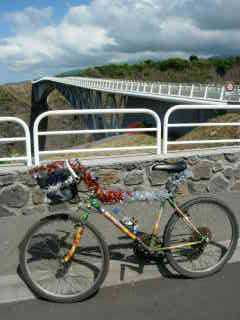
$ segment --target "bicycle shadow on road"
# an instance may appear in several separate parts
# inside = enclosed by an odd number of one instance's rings
[[[150,266],[156,266],[156,270],[159,272],[161,277],[168,278],[180,279],[184,278],[184,277],[175,273],[171,268],[164,254],[160,255],[156,258],[152,258],[146,257],[144,258],[136,256],[133,251],[134,243],[132,242],[125,242],[127,243],[111,244],[108,246],[110,254],[110,261],[116,261],[120,263],[120,281],[124,281],[125,277],[125,273],[126,273],[128,269],[135,272],[140,275],[140,274],[144,274],[144,271],[148,272]],[[122,238],[129,239],[126,237],[119,237]]]

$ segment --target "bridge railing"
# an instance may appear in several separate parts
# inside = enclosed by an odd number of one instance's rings
[[[189,140],[179,140],[173,141],[169,140],[169,129],[173,128],[177,128],[212,127],[240,127],[240,122],[194,122],[174,123],[170,123],[170,118],[174,113],[178,111],[203,110],[222,110],[226,111],[233,110],[240,110],[240,105],[179,105],[172,107],[166,112],[163,123],[163,154],[168,154],[170,151],[168,146],[185,146],[190,145],[190,148],[186,149],[193,151],[192,146],[195,145],[200,145],[201,149],[205,149],[201,146],[206,145],[213,145],[215,146],[221,144],[231,144],[231,147],[236,146],[240,148],[240,138],[226,139],[222,139],[220,138],[216,139],[212,139],[209,137],[205,137],[205,139],[199,140],[195,139]],[[181,151],[185,151],[182,148]],[[176,149],[173,151],[176,152]]]
[[[8,162],[24,161],[30,167],[32,163],[31,146],[30,134],[29,129],[26,123],[22,120],[16,117],[0,117],[0,123],[8,123],[6,122],[16,123],[22,127],[24,131],[25,135],[22,137],[7,137],[1,138],[0,136],[0,145],[3,144],[13,143],[20,142],[25,142],[25,155],[23,156],[16,156],[0,157],[0,164],[6,162],[10,163]]]
[[[226,91],[224,86],[209,84],[210,85],[202,84],[176,83],[152,82],[146,82],[125,80],[103,79],[86,78],[76,77],[69,77],[67,78],[61,78],[61,81],[65,81],[74,85],[89,89],[116,93],[120,93],[140,95],[146,95],[149,97],[172,97],[172,99],[176,98],[176,101],[180,97],[184,99],[192,101],[195,99],[199,101],[199,103],[206,103],[206,100],[210,102],[220,102],[229,101],[240,102],[240,87],[235,87],[237,94],[231,94]]]
[[[149,109],[142,109],[140,108],[132,109],[96,109],[74,110],[60,110],[50,111],[43,113],[35,120],[33,133],[34,145],[34,158],[36,166],[40,163],[40,157],[46,155],[66,154],[87,153],[91,153],[109,151],[121,151],[154,149],[156,150],[156,154],[161,155],[161,122],[159,117],[157,113]],[[146,114],[152,116],[155,121],[156,126],[147,128],[129,128],[95,129],[72,130],[56,131],[39,131],[39,125],[42,120],[47,117],[53,116],[82,115],[94,115],[97,114]],[[138,133],[143,132],[156,132],[156,145],[132,146],[120,147],[84,148],[77,148],[54,150],[47,150],[41,151],[39,148],[39,136],[73,135],[105,133],[127,133],[132,132]]]

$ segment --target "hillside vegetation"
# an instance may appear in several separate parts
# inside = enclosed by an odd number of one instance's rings
[[[18,117],[25,121],[28,125],[30,119],[31,101],[31,82],[24,82],[24,83],[4,85],[0,86],[0,116],[13,116]],[[14,137],[23,135],[23,131],[21,127],[12,123],[0,123],[0,137]],[[54,109],[68,108],[68,103],[63,96],[56,91],[51,94],[49,101],[50,107]],[[17,154],[21,153],[24,148],[24,143],[18,143],[16,144],[7,144],[1,145],[0,151],[0,155],[6,155]],[[58,123],[59,128],[65,128],[69,126],[71,127],[71,122],[63,121]],[[50,121],[50,128],[56,126],[56,121]],[[72,141],[72,137],[68,139]],[[53,141],[54,144],[54,138]]]
[[[200,127],[196,127],[192,130],[178,139],[183,141],[196,140],[203,140],[210,139],[208,140],[229,139],[239,139],[240,135],[240,125],[238,126],[226,126]],[[240,112],[232,112],[230,111],[224,114],[223,114],[211,119],[210,122],[213,123],[225,122],[229,123],[234,122],[240,122]],[[209,147],[209,148],[213,147],[217,147],[225,145],[226,146],[231,146],[232,143],[221,144],[202,144],[189,145],[191,144],[184,145],[180,145],[176,146],[177,150],[185,149],[204,148]],[[232,145],[240,144],[235,142]],[[171,149],[175,148],[172,145]]]
[[[118,64],[111,64],[89,68],[82,70],[75,70],[63,73],[57,76],[78,76],[104,78],[115,78],[135,80],[154,81],[179,82],[222,83],[228,80],[232,80],[239,84],[240,80],[240,56],[225,58],[220,58],[214,57],[207,59],[198,58],[197,56],[190,56],[189,60],[178,58],[172,58],[165,60],[158,61],[152,60],[147,60],[133,64],[124,63]]]

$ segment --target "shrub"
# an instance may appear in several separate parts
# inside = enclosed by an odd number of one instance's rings
[[[170,69],[178,71],[182,71],[189,67],[189,62],[187,60],[179,58],[173,58],[169,59],[162,61],[158,63],[158,69],[160,69],[162,71],[168,71],[166,70]]]
[[[190,63],[191,62],[194,62],[199,60],[198,56],[194,55],[191,55],[189,58]]]

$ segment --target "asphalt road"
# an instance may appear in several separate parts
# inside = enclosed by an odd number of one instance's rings
[[[240,263],[233,263],[226,266],[223,271],[211,277],[197,280],[185,279],[178,279],[174,278],[170,279],[164,278],[152,280],[148,280],[138,283],[102,289],[93,297],[86,301],[81,303],[69,304],[55,304],[39,300],[32,300],[20,303],[0,305],[0,311],[1,319],[8,320],[16,319],[31,320],[45,320],[49,319],[53,320],[78,319],[93,319],[104,320],[108,319],[121,320],[125,319],[150,320],[154,319],[175,320],[198,320],[202,319],[221,320],[239,320],[240,316],[240,297],[239,293],[240,273]]]
[[[132,255],[132,249],[129,253],[125,247],[122,252],[118,245],[127,242],[119,232],[115,231],[110,224],[98,216],[93,216],[93,221],[105,236],[112,249],[111,271],[106,281],[109,287],[105,287],[93,298],[80,304],[68,305],[59,305],[37,300],[32,300],[9,304],[0,304],[0,319],[9,320],[18,318],[26,320],[31,319],[37,320],[45,317],[60,320],[69,317],[83,317],[89,319],[99,318],[98,320],[109,318],[114,320],[126,317],[137,319],[177,319],[181,320],[214,319],[240,319],[240,296],[238,291],[240,259],[240,251],[236,251],[235,263],[228,264],[222,272],[210,278],[198,280],[173,279],[159,278],[159,271],[150,266],[145,268],[143,274],[139,274],[131,264],[127,254]],[[26,290],[24,298],[32,298],[24,286],[15,281],[19,277],[15,274],[18,263],[18,244],[23,235],[32,223],[40,218],[35,216],[28,218],[22,218],[3,221],[0,227],[0,239],[2,245],[0,271],[0,298],[0,302],[11,301],[19,301],[22,296],[22,289]],[[234,211],[240,225],[239,193],[225,193],[217,196],[224,199]],[[141,207],[133,207],[130,211],[132,215],[136,214],[144,227],[149,227],[151,221],[148,207],[141,205]],[[124,281],[120,280],[120,267],[126,263],[126,269],[124,275]],[[168,212],[162,222],[165,224],[169,216]],[[15,278],[11,280],[13,285],[10,286],[8,275]],[[117,287],[116,283],[127,283]],[[129,285],[133,280],[135,284]],[[155,280],[145,280],[150,278]]]

